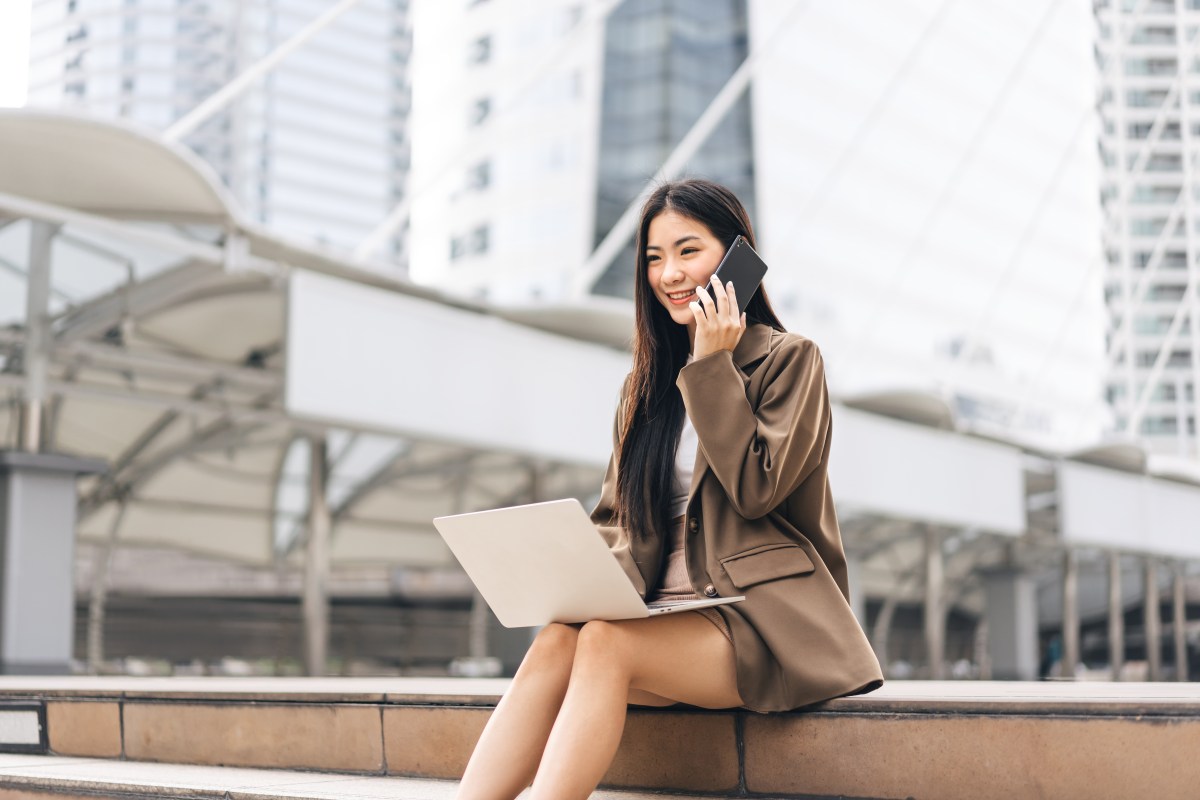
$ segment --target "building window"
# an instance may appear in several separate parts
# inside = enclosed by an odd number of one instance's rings
[[[1143,185],[1135,187],[1131,197],[1131,203],[1145,204],[1149,203],[1172,204],[1177,200],[1180,191],[1179,187],[1169,186],[1147,186]]]
[[[468,51],[468,63],[473,64],[483,64],[488,63],[491,59],[491,45],[492,41],[490,36],[483,36],[474,40],[470,45]]]
[[[1152,122],[1138,122],[1136,123],[1130,123],[1127,128],[1129,138],[1136,139],[1143,139],[1148,138],[1153,127]],[[1180,139],[1180,127],[1178,122],[1172,122],[1161,127],[1158,138],[1165,140],[1176,140]]]
[[[1142,420],[1141,427],[1142,434],[1175,434],[1177,431],[1177,419],[1173,417],[1147,417]]]
[[[489,248],[489,226],[485,225],[481,225],[472,230],[470,234],[470,239],[471,251],[473,255],[485,254]]]
[[[1177,61],[1173,58],[1127,58],[1125,62],[1125,75],[1156,75],[1175,74],[1177,70]]]
[[[1173,154],[1154,153],[1147,162],[1145,168],[1147,172],[1178,172],[1182,170],[1182,156]],[[1130,159],[1130,166],[1132,166],[1132,161],[1135,156],[1131,154]]]
[[[472,105],[469,114],[469,124],[473,126],[477,126],[483,123],[487,118],[491,110],[491,105],[490,98],[479,98]]]
[[[1171,322],[1171,317],[1167,316],[1154,316],[1136,315],[1134,318],[1134,331],[1139,334],[1152,335],[1163,334],[1168,330]]]
[[[482,255],[488,252],[490,245],[490,226],[485,223],[474,228],[465,234],[453,237],[450,243],[450,257],[452,261],[458,260],[464,257]]]
[[[1134,235],[1158,235],[1162,233],[1166,226],[1167,218],[1131,219],[1130,221],[1129,232]]]
[[[485,160],[468,169],[466,176],[465,188],[469,190],[481,190],[487,188],[490,184],[490,161]]]
[[[1134,44],[1158,44],[1175,45],[1175,28],[1171,26],[1148,26],[1135,30],[1129,41]]]
[[[1127,91],[1126,96],[1128,105],[1133,107],[1148,108],[1157,108],[1161,106],[1168,94],[1167,90],[1149,89],[1132,89]]]
[[[1150,288],[1146,296],[1146,300],[1157,301],[1179,302],[1184,298],[1185,292],[1185,286],[1169,285],[1155,285]]]
[[[1173,350],[1167,358],[1166,365],[1174,367],[1179,366],[1186,366],[1190,365],[1191,359],[1189,350]],[[1153,366],[1159,354],[1158,350],[1152,351],[1138,351],[1136,363],[1138,367],[1148,367]]]

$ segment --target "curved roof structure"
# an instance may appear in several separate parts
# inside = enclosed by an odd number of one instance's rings
[[[934,428],[952,430],[956,427],[956,420],[953,408],[943,397],[930,392],[905,389],[897,389],[890,391],[881,391],[859,394],[842,400],[846,405],[882,415],[912,422]]]
[[[1069,453],[1067,457],[1071,459],[1130,472],[1145,473],[1147,464],[1147,451],[1135,441],[1125,440],[1101,443]]]
[[[187,147],[160,139],[156,132],[123,120],[101,120],[64,111],[17,109],[0,109],[0,149],[8,155],[0,166],[0,185],[6,193],[99,215],[132,219],[159,219],[234,224],[239,219],[234,200],[209,166]]]

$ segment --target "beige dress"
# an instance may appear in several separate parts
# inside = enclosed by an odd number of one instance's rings
[[[705,599],[694,592],[689,582],[683,547],[685,532],[685,515],[672,519],[671,539],[657,587],[647,594],[647,602],[675,601]],[[732,644],[732,638],[727,624],[719,612],[714,607],[705,607],[693,610],[714,624]]]

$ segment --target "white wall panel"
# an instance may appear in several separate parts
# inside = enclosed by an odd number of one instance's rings
[[[1200,487],[1149,477],[1146,482],[1146,524],[1143,531],[1150,550],[1176,556],[1200,557]]]
[[[958,526],[975,526],[995,533],[1021,535],[1025,526],[1023,474],[1019,449],[972,438],[957,433],[933,429],[835,405],[833,441],[830,459],[830,482],[839,508]]]
[[[585,465],[604,466],[611,451],[612,420],[622,382],[630,366],[628,354],[535,330],[500,319],[297,270],[290,281],[285,405],[289,413],[313,419],[354,423],[411,436],[514,452]]]
[[[1200,557],[1200,487],[1068,461],[1059,465],[1059,484],[1061,524],[1064,538],[1070,542],[1179,557]]]

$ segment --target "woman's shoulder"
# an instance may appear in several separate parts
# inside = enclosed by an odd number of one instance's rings
[[[820,356],[820,348],[814,340],[800,333],[772,328],[768,326],[763,326],[768,328],[767,349],[767,355],[776,357],[785,356]]]

